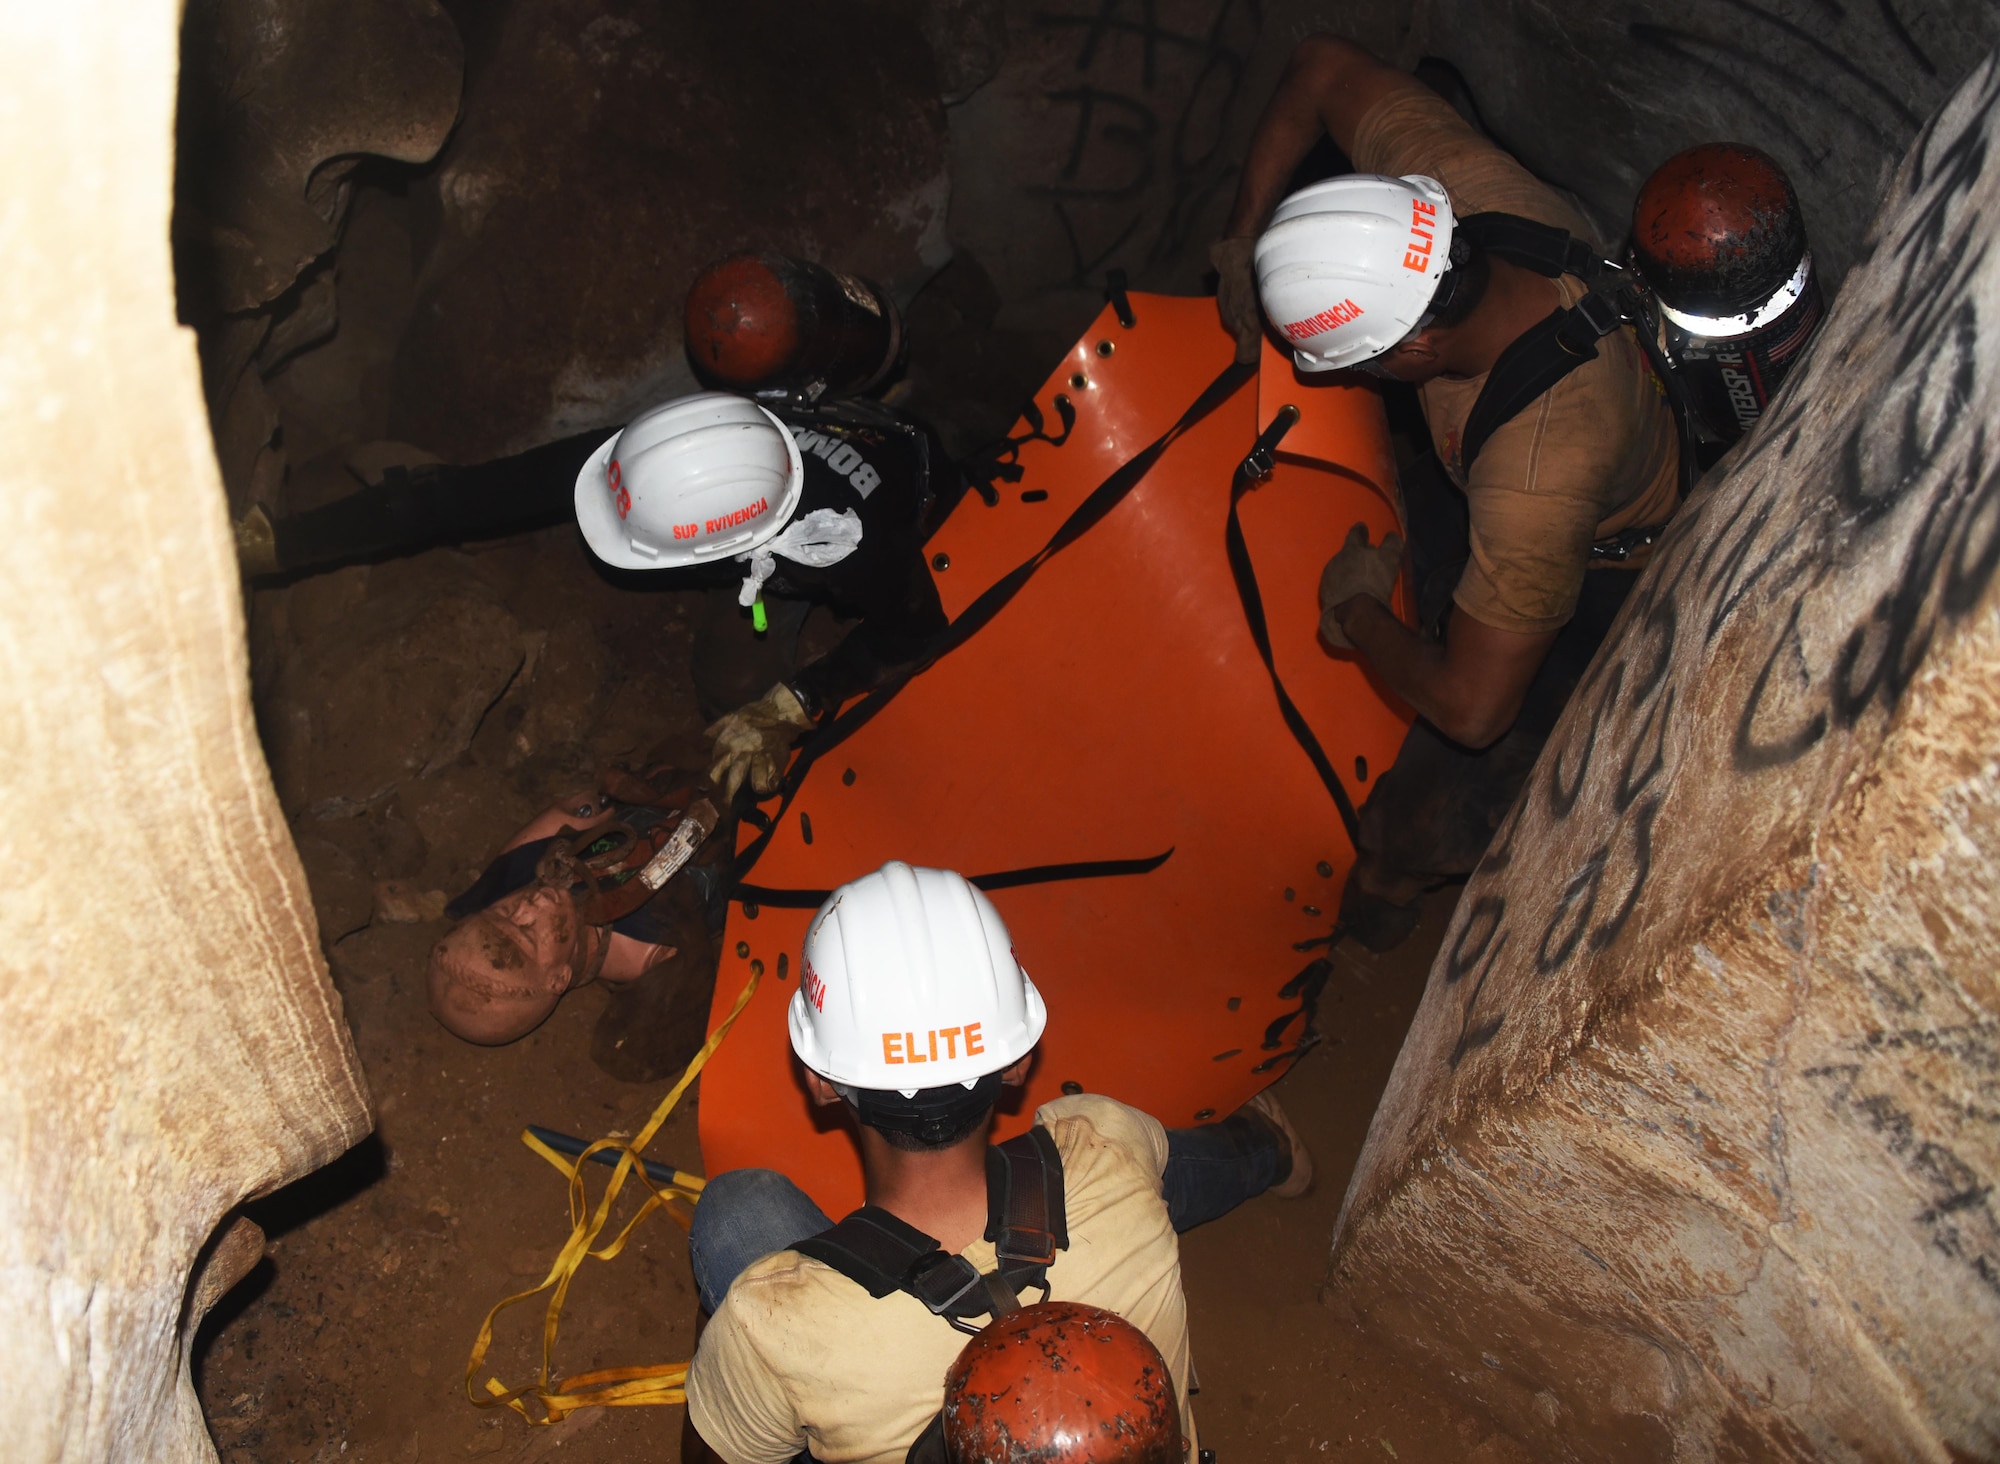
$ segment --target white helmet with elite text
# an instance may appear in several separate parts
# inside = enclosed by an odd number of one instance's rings
[[[592,455],[577,476],[575,514],[587,544],[599,560],[624,569],[670,569],[746,554],[778,534],[797,507],[803,488],[803,461],[791,435],[773,414],[746,398],[723,392],[704,392],[672,400],[642,413]]]
[[[1291,347],[1299,370],[1317,372],[1355,366],[1385,353],[1425,324],[1432,299],[1449,266],[1455,216],[1443,186],[1427,176],[1398,177],[1356,174],[1324,180],[1285,198],[1256,244],[1253,256],[1262,306]]]
[[[986,895],[957,873],[892,862],[837,889],[817,913],[805,937],[798,988],[788,1009],[791,1044],[804,1065],[839,1087],[914,1094],[954,1084],[967,1089],[1032,1052],[1047,1022],[1043,1000],[1015,958],[1007,928]]]

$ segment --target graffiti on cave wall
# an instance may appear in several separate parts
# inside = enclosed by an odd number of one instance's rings
[[[1030,24],[1066,58],[1072,75],[1044,88],[1044,97],[1068,120],[1067,148],[1051,175],[1023,183],[1025,196],[1050,211],[1068,247],[1066,284],[1085,288],[1108,264],[1128,254],[1143,265],[1158,265],[1187,251],[1215,205],[1225,207],[1240,162],[1231,144],[1231,123],[1263,98],[1245,99],[1245,78],[1264,22],[1260,0],[1215,0],[1179,5],[1159,0],[1077,0],[1035,9]]]
[[[1772,858],[1840,775],[1844,756],[1877,743],[1933,647],[1984,602],[2000,558],[2000,274],[1991,219],[2000,208],[2000,68],[1992,59],[1915,144],[1875,257],[1854,276],[1807,363],[1737,459],[1690,500],[1461,901],[1432,980],[1457,1018],[1435,1059],[1456,1077],[1524,1058],[1510,1047],[1509,1015],[1555,988],[1586,994],[1650,964],[1654,934],[1678,932],[1684,894],[1659,892],[1661,871]],[[1873,1135],[1926,1203],[1916,1218],[1935,1246],[2000,1295],[2000,1228],[1991,1199],[1993,1178],[1877,1080],[1911,1052],[1940,1067],[1937,1089],[1988,1094],[1987,1124],[2000,1124],[2000,1034],[1992,1020],[1927,1022],[1919,1009],[1941,979],[1931,952],[1895,946],[1858,972],[1884,1022],[1850,1044],[1852,1059],[1807,1070],[1835,1109]],[[1806,944],[1800,912],[1811,886],[1768,896],[1760,924],[1794,952]],[[1684,771],[1695,802],[1674,808]]]

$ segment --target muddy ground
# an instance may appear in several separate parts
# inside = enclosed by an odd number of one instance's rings
[[[569,1231],[565,1182],[518,1140],[528,1122],[588,1137],[635,1132],[669,1084],[619,1082],[591,1063],[589,1039],[606,997],[598,987],[571,994],[542,1028],[513,1047],[480,1049],[445,1034],[425,1010],[424,961],[444,922],[394,923],[360,896],[372,879],[395,878],[420,907],[426,891],[458,892],[511,830],[601,762],[663,742],[699,747],[687,663],[694,595],[651,596],[636,619],[631,594],[592,575],[571,532],[553,531],[468,554],[449,550],[260,597],[256,611],[267,657],[308,620],[342,623],[384,597],[420,595],[422,585],[478,586],[527,636],[594,636],[610,666],[587,723],[537,745],[520,730],[560,722],[516,676],[453,761],[354,804],[336,800],[294,810],[334,973],[377,1106],[378,1131],[337,1163],[247,1208],[270,1235],[268,1256],[204,1325],[194,1363],[198,1391],[225,1464],[632,1458],[678,1459],[679,1408],[589,1409],[545,1429],[465,1398],[467,1353],[489,1306],[540,1281]],[[1319,1017],[1326,1039],[1277,1088],[1320,1166],[1316,1191],[1299,1201],[1258,1200],[1183,1239],[1205,1443],[1223,1464],[1340,1458],[1513,1464],[1528,1457],[1476,1409],[1336,1318],[1319,1301],[1326,1249],[1341,1196],[1452,905],[1448,893],[1432,900],[1416,938],[1387,958],[1341,948]],[[588,1262],[569,1298],[556,1352],[556,1372],[688,1358],[697,1310],[680,1227],[656,1215],[615,1262]],[[537,1361],[540,1301],[506,1313],[481,1378],[527,1381]],[[695,1090],[649,1148],[651,1157],[699,1171]]]

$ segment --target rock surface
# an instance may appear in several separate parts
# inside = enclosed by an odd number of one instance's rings
[[[1988,58],[1919,140],[1894,181],[1872,258],[1852,274],[1808,360],[1756,434],[1688,501],[1461,902],[1349,1191],[1334,1247],[1332,1295],[1392,1340],[1455,1372],[1546,1457],[1583,1459],[1989,1459],[2000,1449],[2000,1223],[1991,1192],[2000,1168],[2000,896],[1991,873],[2000,857],[2000,484],[1989,427],[2000,412],[2000,262],[1989,246],[2000,205],[2000,60]]]
[[[0,9],[0,154],[8,158],[8,288],[0,297],[0,431],[8,445],[0,481],[10,520],[0,543],[0,650],[7,690],[0,712],[0,790],[10,814],[0,839],[10,872],[0,903],[0,1173],[0,1359],[24,1400],[8,1423],[7,1456],[24,1464],[122,1459],[201,1461],[215,1458],[188,1372],[191,1339],[210,1305],[262,1252],[262,1236],[230,1219],[233,1208],[336,1157],[371,1127],[365,1083],[317,942],[307,889],[257,744],[248,701],[242,603],[191,336],[176,326],[169,243],[177,3],[79,0]],[[100,832],[93,861],[66,858],[82,819]]]
[[[770,0],[719,7],[691,0],[519,0],[485,19],[463,119],[424,190],[430,219],[415,316],[399,347],[390,434],[459,461],[478,461],[627,417],[648,403],[694,386],[681,346],[682,297],[701,266],[741,248],[776,248],[875,279],[906,300],[948,256],[943,216],[949,194],[942,109],[930,49],[905,8],[886,3],[801,6]]]

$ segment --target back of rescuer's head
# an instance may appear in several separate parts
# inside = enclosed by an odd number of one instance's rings
[[[1016,960],[1006,926],[988,898],[960,874],[892,862],[835,890],[809,926],[788,1019],[791,1043],[802,1064],[825,1080],[856,1111],[858,1119],[897,1148],[921,1150],[949,1147],[982,1128],[999,1097],[1002,1073],[1032,1052],[1047,1022],[1043,999]]]

